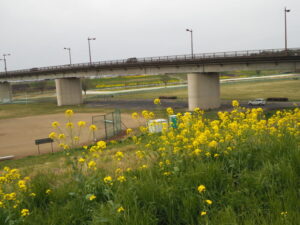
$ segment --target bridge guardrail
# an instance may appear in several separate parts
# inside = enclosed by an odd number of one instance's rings
[[[102,61],[90,63],[82,63],[53,66],[34,68],[21,70],[17,70],[5,72],[0,72],[0,77],[3,76],[15,75],[20,74],[37,73],[55,71],[59,70],[60,71],[82,68],[82,69],[87,68],[103,66],[114,65],[133,65],[145,63],[158,62],[162,63],[166,62],[187,61],[193,61],[207,59],[235,58],[255,57],[256,58],[268,57],[275,56],[273,57],[284,56],[300,56],[300,48],[293,48],[288,50],[282,49],[269,49],[259,50],[239,51],[219,52],[209,53],[205,53],[190,55],[192,54],[153,57],[137,58],[135,62],[128,62],[127,59],[115,60]]]

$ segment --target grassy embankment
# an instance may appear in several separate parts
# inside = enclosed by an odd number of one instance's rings
[[[91,225],[108,224],[140,225],[225,224],[261,224],[266,225],[299,224],[300,218],[299,192],[300,166],[300,113],[299,109],[289,112],[279,112],[269,119],[265,118],[262,110],[247,111],[237,107],[230,113],[219,113],[219,120],[204,119],[201,111],[191,115],[180,116],[178,128],[168,130],[161,134],[149,134],[143,127],[141,136],[133,136],[119,143],[112,143],[105,147],[105,143],[101,142],[86,149],[70,150],[64,152],[61,160],[37,167],[33,165],[16,164],[23,176],[32,176],[30,181],[15,175],[19,172],[7,169],[7,181],[2,179],[1,203],[6,207],[0,210],[0,224],[46,224],[52,225],[87,224]],[[13,161],[4,165],[15,166]],[[149,118],[149,113],[144,113],[145,118]]]
[[[280,97],[288,97],[292,101],[300,101],[300,80],[291,80],[280,80],[258,81],[238,82],[221,84],[221,99],[226,100],[238,99],[239,100],[247,100],[257,98]],[[162,95],[176,96],[180,99],[187,100],[187,88],[173,88],[167,89],[163,89],[131,94],[124,94],[115,97],[122,99],[151,99],[156,98]]]

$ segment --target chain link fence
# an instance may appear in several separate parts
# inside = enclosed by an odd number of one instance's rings
[[[96,125],[97,129],[93,132],[93,136],[94,140],[106,139],[106,140],[118,134],[122,131],[121,122],[121,114],[120,110],[117,109],[113,112],[111,112],[104,115],[100,115],[94,116],[92,118],[92,124]]]

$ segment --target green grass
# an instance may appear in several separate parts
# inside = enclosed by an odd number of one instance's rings
[[[189,145],[194,140],[191,126],[199,120],[196,118],[186,125],[191,130],[186,133],[185,128],[174,130],[175,138],[169,137],[170,145],[163,141],[160,134],[150,135],[144,134],[138,137],[140,144],[134,146],[130,138],[109,146],[97,161],[98,169],[94,171],[81,168],[77,161],[79,155],[91,160],[81,149],[71,151],[69,156],[59,153],[0,163],[0,166],[19,167],[24,175],[29,173],[32,177],[30,192],[37,193],[35,198],[29,197],[25,195],[19,208],[10,211],[0,210],[0,224],[33,225],[102,225],[199,225],[203,224],[218,225],[250,225],[254,224],[267,225],[298,225],[300,220],[299,190],[300,170],[300,153],[299,136],[290,134],[288,131],[293,125],[283,125],[282,130],[278,131],[281,136],[270,134],[269,130],[261,130],[258,134],[252,125],[239,136],[236,132],[227,128],[220,128],[219,135],[235,134],[232,142],[220,142],[217,149],[209,148],[205,145],[200,145],[202,150],[211,152],[212,156],[207,158],[204,154],[192,157]],[[102,179],[108,175],[116,177],[114,169],[132,167],[132,172],[123,172],[126,179],[124,183],[118,182],[115,177],[112,185],[105,184]],[[188,141],[180,141],[177,145],[181,147],[176,154],[173,150],[173,144],[180,138],[176,135],[185,135]],[[32,212],[30,216],[20,219],[19,212],[21,208],[27,208]],[[120,161],[116,160],[112,157],[116,151],[123,151],[126,157]],[[135,150],[145,150],[146,157],[139,160],[135,155]],[[300,122],[298,117],[287,118],[290,124],[296,124]],[[206,185],[206,192],[198,193],[197,187],[201,184]],[[235,115],[230,122],[246,123]],[[210,129],[211,123],[205,119],[206,126],[199,130]],[[235,147],[230,153],[224,153],[228,146]],[[92,202],[87,198],[92,194],[97,197]],[[148,164],[148,169],[137,169],[144,164]],[[214,203],[208,206],[205,202],[208,198]],[[116,210],[121,206],[126,210],[120,213]],[[170,176],[163,176],[164,171],[172,172]],[[167,147],[163,155],[159,147]],[[206,216],[198,215],[202,211],[208,212]],[[288,212],[287,216],[280,216],[280,212]],[[220,157],[212,157],[216,153],[220,153]],[[52,190],[50,194],[46,194],[47,188]],[[257,125],[260,120],[256,122],[247,122]],[[171,160],[168,165],[165,160]],[[158,162],[164,162],[162,167]],[[263,114],[258,117],[264,119]]]
[[[273,70],[265,70],[249,71],[244,71],[240,70],[242,71],[225,72],[221,74],[228,75],[233,75],[238,77],[242,76],[243,77],[262,76],[278,74],[281,74],[285,71]],[[288,71],[287,73],[289,73]]]
[[[221,85],[221,98],[224,99],[229,99],[229,100],[237,98],[239,100],[247,100],[255,98],[281,97],[285,97],[289,98],[289,100],[293,101],[297,100],[298,102],[300,99],[300,80],[294,80],[277,80],[261,81],[237,83],[227,83]]]
[[[236,99],[239,100],[247,100],[255,98],[281,97],[287,97],[290,101],[300,100],[300,80],[288,79],[290,80],[279,80],[257,81],[239,82],[229,83],[225,83],[221,84],[221,99],[228,100]],[[187,92],[187,86],[182,88],[176,88],[168,89],[168,88],[135,93],[136,94],[124,94],[117,96],[117,98],[124,99],[153,99],[163,95],[172,96],[176,96],[182,100],[187,100],[188,93]]]

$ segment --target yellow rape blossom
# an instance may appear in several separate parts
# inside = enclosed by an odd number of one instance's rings
[[[66,117],[72,117],[74,113],[73,110],[69,109],[65,111],[65,113]]]
[[[67,124],[66,122],[66,128],[72,129],[74,126],[72,122],[68,122]]]
[[[115,153],[114,158],[119,161],[123,159],[124,157],[124,153],[120,151],[119,151]]]
[[[81,158],[78,159],[78,162],[82,164],[83,163],[85,162],[85,159],[81,157]]]
[[[141,166],[140,169],[144,169],[148,168],[148,165],[145,164]]]
[[[95,198],[96,200],[96,196],[94,195],[90,195],[89,198],[90,201],[94,200]]]
[[[155,100],[153,101],[155,105],[157,105],[161,104],[161,103],[160,99],[156,98],[157,99],[153,99]]]
[[[119,213],[126,211],[125,210],[122,206],[118,208],[117,211]]]
[[[98,129],[97,128],[96,125],[92,124],[91,126],[90,124],[90,128],[89,126],[90,131],[94,131]]]
[[[234,107],[238,107],[239,106],[239,102],[237,100],[233,100],[232,103],[233,108]]]
[[[58,137],[60,139],[65,139],[66,138],[65,134],[59,134]]]
[[[174,113],[173,109],[170,107],[169,106],[166,110],[168,114],[169,115],[173,115]]]
[[[205,200],[205,202],[209,205],[213,204],[212,203],[212,201],[210,200]]]
[[[96,169],[96,165],[97,165],[95,161],[91,160],[88,164],[88,168],[90,169],[94,169],[95,170]]]
[[[57,138],[57,134],[54,132],[52,132],[47,136],[52,139],[56,139]]]
[[[111,176],[106,176],[106,178],[105,176],[103,180],[104,182],[104,183],[109,185],[113,185],[113,180]]]
[[[53,122],[52,123],[52,127],[55,128],[59,127],[60,126],[59,122],[55,121]]]
[[[19,182],[18,180],[18,185],[21,190],[25,191],[27,189],[26,182],[24,180],[20,180]]]
[[[21,212],[21,216],[23,217],[31,215],[30,214],[29,210],[27,209],[22,209]]]
[[[198,188],[197,188],[200,193],[205,192],[206,191],[206,187],[203,185],[199,185]]]
[[[207,145],[212,148],[216,148],[218,144],[214,139],[213,141],[212,141]]]
[[[130,128],[129,127],[126,131],[127,136],[128,135],[131,134],[133,130]]]
[[[133,112],[131,116],[132,116],[133,119],[138,119],[139,116],[137,112]]]
[[[106,147],[106,142],[104,141],[99,141],[98,140],[97,145],[100,149],[105,149]]]
[[[288,212],[286,211],[284,211],[279,214],[282,216],[287,216]]]
[[[207,215],[207,212],[206,211],[202,211],[201,210],[200,215],[203,216]]]
[[[126,181],[126,180],[125,176],[120,176],[116,179],[120,182],[121,182],[121,183]]]
[[[78,127],[85,127],[86,123],[85,121],[80,121],[77,123]]]

